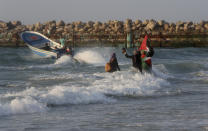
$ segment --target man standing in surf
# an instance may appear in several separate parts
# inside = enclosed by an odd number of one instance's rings
[[[141,56],[140,52],[139,52],[136,50],[133,51],[133,55],[128,55],[125,48],[123,48],[122,51],[123,55],[124,53],[126,57],[132,59],[132,63],[133,67],[137,69],[142,73],[142,65]]]
[[[141,45],[138,49],[133,51],[133,55],[128,55],[125,48],[122,49],[122,53],[126,55],[125,56],[128,58],[131,58],[132,60],[133,67],[137,69],[142,73],[142,72],[146,72],[151,73],[152,71],[152,65],[151,58],[154,54],[154,50],[150,45],[150,40],[149,40],[147,35],[146,35]]]
[[[140,50],[141,56],[142,70],[146,72],[151,73],[152,71],[152,63],[151,58],[154,54],[154,50],[150,44],[150,38],[149,40],[148,35],[146,35],[141,45],[138,49],[139,52]]]

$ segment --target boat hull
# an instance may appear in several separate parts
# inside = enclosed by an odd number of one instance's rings
[[[64,47],[60,44],[56,42],[51,40],[45,36],[37,32],[29,31],[24,31],[26,32],[22,32],[21,35],[22,40],[26,43],[27,46],[31,49],[33,53],[42,57],[51,58],[58,58],[58,56],[60,56],[59,52],[56,50],[59,50],[63,48]],[[49,50],[44,49],[44,48],[46,45],[47,43],[49,47]]]
[[[57,57],[58,55],[56,52],[48,51],[41,49],[36,48],[27,44],[27,45],[29,48],[29,50],[30,48],[32,52],[37,55],[45,58],[59,58]]]

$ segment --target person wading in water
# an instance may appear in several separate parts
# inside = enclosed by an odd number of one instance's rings
[[[105,69],[106,72],[111,72],[120,71],[120,68],[117,61],[116,55],[114,52],[111,57],[109,62],[106,64]]]

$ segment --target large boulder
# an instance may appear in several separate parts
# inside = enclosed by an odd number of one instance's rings
[[[170,26],[168,31],[170,32],[168,33],[172,33],[176,31],[174,26]]]
[[[77,31],[82,28],[84,27],[84,25],[82,21],[78,21],[73,24],[75,24],[75,28],[73,28]]]
[[[62,27],[58,27],[56,30],[56,33],[60,33],[64,32],[64,29]]]
[[[56,23],[54,23],[50,25],[49,28],[56,28]]]
[[[25,25],[20,25],[16,27],[15,30],[19,32],[21,32],[27,30]]]
[[[191,29],[189,25],[188,27],[188,24],[185,24],[184,27],[184,31],[186,32],[190,30]]]
[[[83,34],[86,30],[84,28],[80,28],[82,29],[79,29],[79,32]]]
[[[65,26],[65,28],[72,29],[74,28],[74,25],[72,24],[67,24],[69,25]]]
[[[137,20],[133,22],[132,26],[132,30],[138,30],[142,25],[142,21],[138,20]]]
[[[36,30],[37,29],[41,29],[42,25],[40,22],[37,22],[35,25]]]
[[[199,24],[198,23],[195,27],[196,32],[197,31],[200,31],[202,28],[203,27]]]
[[[149,20],[147,19],[145,20],[144,20],[142,24],[146,26],[149,22]]]
[[[184,23],[189,26],[192,26],[193,24],[193,22],[191,21]]]
[[[193,22],[187,22],[185,23],[184,24],[184,31],[186,32],[191,30],[192,28]]]
[[[72,32],[72,30],[73,30],[71,25],[68,25],[64,27],[64,32]]]
[[[12,23],[11,21],[7,23],[7,26],[8,30],[15,28],[15,27]]]
[[[163,20],[160,20],[157,22],[159,26],[164,26],[165,23],[167,23]]]
[[[205,29],[208,30],[208,24],[207,22],[204,26]]]
[[[56,26],[60,27],[61,26],[65,26],[65,22],[62,20],[58,22],[56,22]]]
[[[13,21],[11,22],[13,26],[19,26],[23,24],[19,21]]]
[[[3,21],[0,21],[0,27],[2,28],[6,28],[7,27],[7,23]]]
[[[140,20],[135,20],[134,24],[137,25],[143,24],[142,23],[142,21]]]
[[[157,22],[153,20],[149,21],[150,22],[146,25],[145,29],[146,27],[146,30],[154,30],[157,25]]]
[[[105,24],[104,22],[100,27],[101,30],[105,30],[105,29],[107,26],[106,22]]]
[[[53,33],[56,31],[56,24],[54,23],[50,25],[48,29],[48,32]]]
[[[126,25],[132,25],[132,20],[130,19],[126,19],[125,24]]]
[[[96,21],[93,26],[95,28],[99,28],[100,24],[101,25],[103,24],[99,21]]]
[[[176,22],[176,32],[184,31],[184,25],[185,23],[181,21],[177,21],[179,22]]]
[[[165,31],[168,31],[170,26],[169,25],[167,22],[166,25],[165,23],[163,27]]]
[[[26,29],[30,31],[34,30],[35,26],[34,28],[34,25],[26,25]]]
[[[199,24],[202,28],[206,22],[203,20],[202,21],[201,20]]]
[[[179,27],[184,25],[184,22],[180,21],[178,21],[177,23],[176,21],[176,26],[178,26]]]
[[[94,23],[93,21],[88,21],[86,24],[86,26],[91,27],[93,27]]]
[[[114,29],[117,31],[122,29],[123,25],[124,24],[120,21],[116,21],[114,25]]]
[[[51,24],[56,24],[56,21],[54,20],[50,21],[43,23],[48,26],[53,25]]]

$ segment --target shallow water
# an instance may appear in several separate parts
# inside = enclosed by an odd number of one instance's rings
[[[63,56],[57,60],[39,58],[39,57],[32,54],[28,48],[0,48],[0,130],[35,130],[54,131],[73,130],[77,131],[82,130],[100,130],[107,131],[116,130],[120,131],[125,130],[162,130],[166,131],[185,130],[208,130],[208,48],[202,48],[166,49],[155,49],[155,54],[153,58],[153,74],[144,74],[142,75],[131,68],[131,60],[124,57],[121,53],[121,48],[77,48],[75,56],[78,62],[67,56]],[[119,64],[122,71],[113,73],[105,73],[104,66],[113,52],[116,52]]]

